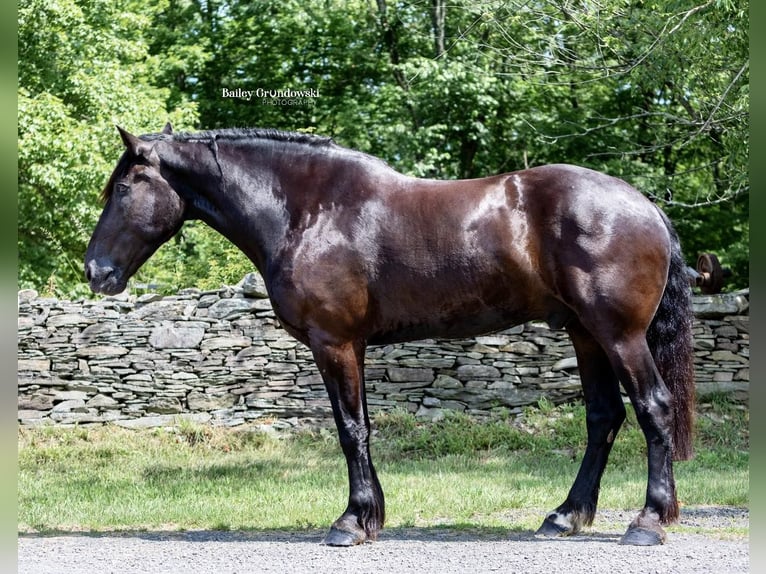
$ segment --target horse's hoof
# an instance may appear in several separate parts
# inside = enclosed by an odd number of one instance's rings
[[[620,540],[619,544],[623,545],[646,546],[661,545],[665,543],[666,536],[664,531],[660,528],[652,529],[634,526],[630,526],[626,532]]]
[[[357,545],[365,542],[366,538],[363,534],[342,530],[332,527],[322,543],[325,545],[339,547],[348,547]]]
[[[573,533],[572,528],[558,523],[554,520],[559,516],[554,513],[547,516],[542,524],[534,534],[538,537],[551,538],[567,536]]]

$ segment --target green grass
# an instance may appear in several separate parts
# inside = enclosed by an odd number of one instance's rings
[[[347,484],[345,465],[334,431],[301,432],[281,439],[250,429],[227,429],[181,424],[177,430],[132,431],[114,427],[20,429],[19,434],[19,530],[25,532],[178,529],[258,530],[326,528],[346,506]],[[401,411],[376,416],[372,453],[386,494],[388,527],[453,525],[461,527],[535,529],[544,514],[562,502],[575,476],[585,445],[584,409],[580,406],[559,406],[543,403],[517,419],[501,416],[483,423],[456,413],[437,423],[423,424]],[[748,413],[718,400],[698,416],[697,458],[676,464],[676,481],[682,505],[748,505]],[[646,479],[645,443],[631,412],[618,438],[602,482],[600,508],[636,510],[642,506]]]

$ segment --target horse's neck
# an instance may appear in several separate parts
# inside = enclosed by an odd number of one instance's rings
[[[351,154],[347,156],[335,149],[327,150],[304,148],[296,146],[271,146],[255,147],[246,153],[236,152],[219,140],[216,179],[217,185],[204,189],[195,201],[197,216],[230,240],[254,262],[262,274],[266,275],[271,264],[276,261],[290,234],[290,225],[302,220],[303,211],[313,211],[330,190],[320,188],[335,179],[334,172],[350,169],[358,178],[374,177],[375,170],[385,170],[387,178],[398,174],[383,164],[372,163],[368,168],[359,168],[365,161]]]
[[[192,201],[191,217],[201,220],[220,233],[235,245],[252,260],[261,273],[265,274],[284,241],[288,228],[289,220],[282,182],[285,178],[284,167],[275,163],[272,167],[263,159],[245,162],[232,160],[230,155],[221,150],[219,177],[215,186],[207,186],[199,191]]]

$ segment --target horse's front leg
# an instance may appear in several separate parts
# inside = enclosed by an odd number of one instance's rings
[[[351,546],[375,539],[384,522],[384,496],[371,460],[369,448],[370,426],[365,394],[363,370],[365,346],[362,342],[351,342],[342,344],[312,343],[313,354],[329,395],[342,449],[347,462],[349,482],[349,498],[346,510],[333,524],[323,544],[337,546]]]

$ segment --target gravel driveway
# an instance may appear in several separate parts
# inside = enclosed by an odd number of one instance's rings
[[[438,574],[464,572],[475,574],[490,572],[543,574],[560,573],[659,574],[715,573],[722,574],[746,573],[750,571],[749,540],[732,536],[720,529],[732,526],[748,527],[749,511],[737,508],[713,507],[683,510],[680,530],[669,533],[667,545],[637,548],[617,545],[617,540],[630,519],[630,513],[607,511],[598,514],[594,527],[577,536],[554,540],[538,540],[529,532],[500,533],[494,530],[456,530],[440,528],[396,528],[384,530],[377,542],[349,549],[330,548],[320,544],[324,532],[137,532],[125,534],[75,534],[50,536],[20,535],[18,547],[18,574],[230,574],[263,573],[315,574],[330,573],[399,573]]]

